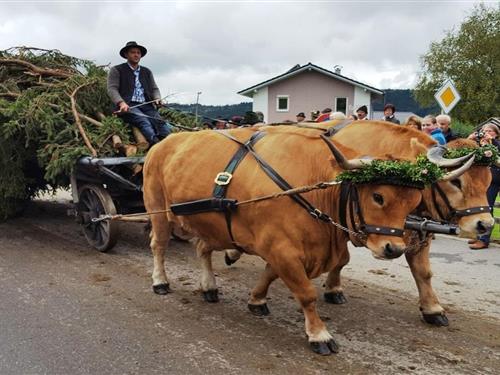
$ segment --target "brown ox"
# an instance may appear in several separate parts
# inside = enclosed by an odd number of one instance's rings
[[[410,157],[414,152],[408,145],[408,140],[414,138],[414,148],[419,147],[424,151],[436,143],[433,139],[422,132],[410,128],[392,125],[382,122],[368,122],[350,124],[332,138],[343,144],[351,146],[361,153],[375,154],[375,150],[387,150],[387,156]],[[444,309],[440,304],[431,284],[432,273],[429,258],[431,240],[428,236],[427,242],[418,249],[405,254],[408,263],[416,283],[419,294],[420,309],[426,322],[436,325],[449,325]],[[462,210],[473,207],[482,206],[488,206],[486,193],[491,181],[491,174],[487,166],[473,166],[458,178],[437,183],[445,194],[454,210]],[[435,203],[443,215],[448,216],[452,222],[458,223],[462,233],[473,238],[490,230],[494,224],[494,220],[491,214],[487,212],[461,217],[454,217],[447,206],[440,197],[434,202],[430,188],[425,188],[423,195],[423,213],[438,220],[446,220],[448,217],[441,217]],[[340,280],[340,272],[342,268],[349,260],[349,254],[346,249],[343,261],[333,270],[329,273],[326,283],[325,299],[330,302],[344,302]],[[463,139],[454,141],[447,145],[450,148],[477,147],[475,142]],[[379,139],[378,144],[374,147],[375,143],[361,141],[353,144],[353,139],[359,139],[360,135],[365,139]]]
[[[353,122],[332,137],[336,141],[354,148],[361,154],[380,155],[381,150],[385,150],[385,158],[411,158],[420,153],[424,153],[437,142],[422,132],[409,128],[376,121]],[[428,236],[426,241],[413,251],[405,254],[419,292],[420,309],[426,322],[439,326],[449,324],[445,313],[431,285],[432,274],[429,261],[430,237]],[[491,174],[487,166],[474,166],[458,177],[437,183],[446,195],[453,209],[460,210],[480,206],[487,206],[486,191],[491,181]],[[488,212],[461,217],[453,217],[448,207],[439,196],[435,202],[432,197],[431,188],[426,188],[423,193],[422,213],[438,220],[445,220],[439,213],[451,217],[451,221],[459,224],[461,230],[472,237],[490,230],[494,222],[493,217]],[[345,241],[337,240],[339,261],[329,273],[325,285],[325,300],[330,303],[341,304],[346,302],[341,284],[340,273],[349,260],[349,253],[347,247],[348,236],[342,233]],[[269,285],[274,279],[270,276],[267,268],[251,294],[250,302],[263,304],[262,313],[269,313],[266,304],[266,296]],[[447,144],[449,148],[477,147],[474,141],[460,139]],[[241,254],[236,251],[227,251],[226,263],[233,263]],[[405,241],[415,240],[417,234],[408,232]],[[325,128],[335,125],[336,121],[322,124]],[[279,127],[273,131],[281,132]]]
[[[258,255],[267,262],[266,273],[269,278],[281,278],[301,305],[305,318],[305,329],[312,349],[322,354],[329,354],[338,348],[316,310],[317,293],[310,280],[335,268],[342,261],[337,249],[342,247],[340,230],[327,223],[314,220],[303,208],[286,196],[240,207],[233,215],[232,228],[236,243],[248,253]],[[211,197],[215,175],[223,170],[238,147],[236,143],[213,131],[204,131],[196,133],[181,133],[173,135],[152,148],[147,157],[144,168],[144,202],[148,212],[167,209],[171,204]],[[285,134],[272,131],[255,145],[256,152],[285,178],[293,186],[301,186],[334,179],[341,170],[332,159],[329,149],[319,137],[317,130],[302,130],[300,134]],[[153,289],[160,294],[167,294],[169,285],[164,266],[164,252],[168,245],[171,228],[174,223],[200,238],[197,249],[204,270],[201,282],[203,292],[216,291],[216,285],[211,266],[211,254],[213,250],[220,250],[233,247],[222,213],[206,213],[188,216],[176,216],[169,212],[165,215],[151,215],[152,229],[151,246],[154,258]],[[359,185],[359,197],[366,223],[390,227],[403,228],[406,216],[418,206],[422,193],[417,189],[386,185]],[[240,164],[229,187],[227,196],[241,201],[273,193],[279,190],[273,181],[264,173],[251,156],[247,156]],[[404,253],[405,243],[401,237],[369,234],[365,245],[379,258]],[[313,205],[338,220],[338,186],[305,194]],[[247,128],[231,130],[229,134],[245,142],[256,130]],[[356,157],[355,153],[346,147],[339,147],[348,157]]]

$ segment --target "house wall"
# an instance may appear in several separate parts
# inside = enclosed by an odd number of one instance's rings
[[[268,86],[268,115],[266,118],[266,123],[281,122],[287,120],[295,121],[297,113],[302,112],[306,113],[306,119],[310,119],[311,112],[329,107],[335,110],[335,97],[348,97],[348,106],[347,111],[352,113],[354,100],[354,85],[328,77],[323,74],[313,71],[306,71]],[[277,112],[276,99],[278,95],[289,95],[289,112]]]
[[[258,89],[258,90],[253,96],[253,101],[252,110],[255,112],[259,111],[263,113],[265,121],[268,122],[268,87],[263,87],[265,88]]]

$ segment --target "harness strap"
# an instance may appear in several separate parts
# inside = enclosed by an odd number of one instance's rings
[[[439,185],[435,182],[431,187],[432,199],[435,206],[436,210],[443,220],[450,221],[454,217],[459,218],[476,214],[481,213],[491,213],[492,209],[490,206],[479,206],[467,208],[468,209],[457,210],[453,208],[446,195]],[[446,217],[442,212],[436,198],[436,192],[437,192],[445,204],[449,211],[449,213]]]
[[[334,126],[329,127],[323,134],[328,137],[330,137],[337,133],[337,132],[341,130],[353,122],[353,120],[347,119],[344,120]]]
[[[265,161],[257,154],[253,148],[252,143],[247,146],[249,151],[256,160],[262,169],[274,183],[283,190],[288,190],[294,188],[285,180]],[[321,220],[325,222],[330,222],[330,217],[315,207],[306,199],[299,194],[294,194],[289,196],[297,203],[305,209],[313,218]]]
[[[225,168],[224,171],[218,174],[215,180],[215,184],[212,195],[216,198],[224,198],[226,194],[229,184],[232,178],[232,175],[240,163],[242,161],[249,151],[248,146],[255,144],[259,140],[265,135],[265,133],[259,132],[254,133],[246,143],[241,142],[229,134],[225,132],[219,131],[219,133],[236,142],[241,146],[233,156]]]
[[[339,206],[339,221],[342,226],[347,227],[347,208],[349,211],[351,230],[356,232],[360,232],[366,235],[371,234],[387,235],[401,237],[404,235],[404,230],[397,228],[373,225],[366,224],[360,204],[358,191],[355,185],[347,181],[341,183],[340,199]],[[357,216],[360,224],[358,231],[355,219]]]
[[[215,184],[212,195],[217,199],[224,199],[226,195],[228,186],[232,178],[232,175],[240,163],[248,153],[250,147],[263,137],[264,137],[265,133],[259,131],[253,134],[247,142],[243,143],[225,131],[217,131],[241,146],[233,156],[227,165],[224,171],[218,174],[215,180]],[[233,246],[242,253],[245,250],[237,244],[232,231],[232,212],[236,207],[236,205],[224,210],[224,215],[228,232]]]
[[[450,220],[453,215],[454,210],[449,201],[446,195],[439,185],[437,183],[433,183],[431,187],[433,202],[435,206],[436,210],[443,220],[448,221]],[[446,206],[449,212],[448,216],[445,216],[440,208],[436,198],[436,191]]]
[[[347,227],[348,227],[347,222],[347,205],[349,197],[350,189],[350,182],[342,181],[340,187],[339,208],[339,221],[342,226]]]
[[[468,216],[480,213],[487,213],[487,212],[491,213],[492,211],[492,207],[488,206],[476,206],[478,207],[467,208],[469,209],[457,210],[453,211],[453,214],[458,217],[461,217]]]

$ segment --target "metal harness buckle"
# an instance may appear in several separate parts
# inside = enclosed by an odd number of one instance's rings
[[[227,172],[222,172],[218,173],[214,181],[214,183],[220,186],[228,185],[230,182],[233,176],[231,173]]]

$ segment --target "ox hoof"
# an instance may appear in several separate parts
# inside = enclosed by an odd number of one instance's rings
[[[203,297],[206,302],[213,303],[219,302],[218,293],[218,289],[211,289],[213,290],[203,291],[202,293]]]
[[[226,253],[224,259],[225,260],[225,264],[228,266],[230,266],[235,263],[239,259],[234,259],[234,260],[230,258]]]
[[[336,342],[332,339],[326,342],[309,342],[312,351],[318,354],[326,356],[326,355],[330,355],[333,353],[338,353],[339,349],[338,344],[337,346]]]
[[[260,316],[266,316],[270,314],[270,311],[266,303],[258,305],[248,304],[248,307],[250,311],[253,315]]]
[[[347,300],[344,295],[343,292],[328,292],[324,293],[324,299],[326,303],[335,304],[343,304],[347,303]]]
[[[436,326],[448,326],[449,322],[445,314],[444,313],[430,314],[424,314],[423,312],[423,318],[426,323]]]
[[[153,285],[153,290],[155,294],[164,295],[165,295],[172,292],[172,291],[169,286],[169,284],[160,284],[156,285]]]

